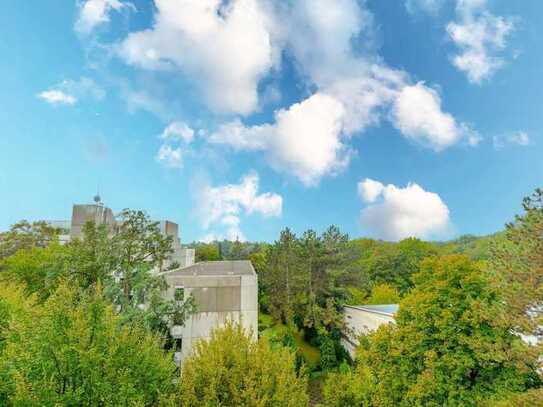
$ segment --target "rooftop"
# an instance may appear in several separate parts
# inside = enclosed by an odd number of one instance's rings
[[[399,308],[399,304],[380,304],[378,305],[357,305],[351,306],[347,305],[346,307],[357,309],[368,312],[387,315],[390,316],[394,316],[397,312]]]
[[[190,266],[169,271],[164,273],[170,276],[191,276],[195,275],[202,276],[228,276],[255,275],[255,272],[251,262],[246,260],[235,260],[233,261],[222,261],[200,262]]]

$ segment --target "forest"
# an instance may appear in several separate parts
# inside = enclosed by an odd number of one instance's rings
[[[250,259],[259,277],[259,339],[255,342],[240,326],[230,323],[214,332],[211,340],[199,343],[192,355],[179,369],[173,361],[169,326],[183,322],[198,307],[190,297],[184,301],[166,301],[161,295],[165,282],[153,269],[163,269],[173,245],[143,211],[123,210],[121,227],[113,234],[100,225],[87,223],[82,239],[60,244],[57,230],[42,222],[21,221],[0,235],[0,406],[305,406],[543,406],[543,386],[540,364],[540,343],[525,339],[539,337],[543,288],[543,190],[537,190],[522,202],[523,210],[500,232],[486,237],[464,236],[448,242],[432,242],[409,238],[395,243],[348,236],[334,225],[321,233],[311,230],[298,234],[287,228],[271,243],[232,242],[192,243],[198,261]],[[400,304],[395,322],[361,337],[354,361],[339,344],[345,324],[341,310],[347,304]]]

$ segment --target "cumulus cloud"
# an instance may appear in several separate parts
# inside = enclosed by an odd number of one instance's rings
[[[438,151],[457,143],[461,139],[465,137],[470,144],[477,144],[478,135],[464,123],[458,123],[451,114],[443,112],[441,108],[441,99],[437,91],[426,86],[422,83],[404,87],[395,99],[392,110],[392,123],[408,138],[425,144]]]
[[[77,98],[72,95],[68,94],[63,91],[56,89],[49,90],[40,92],[37,96],[48,103],[54,105],[73,105],[77,102]]]
[[[84,35],[88,35],[98,26],[109,22],[111,11],[120,11],[124,8],[130,8],[135,9],[131,3],[123,2],[119,0],[85,0],[79,3],[79,14],[74,27],[77,32]]]
[[[509,135],[499,136],[493,136],[493,143],[495,149],[501,149],[508,145],[527,146],[531,144],[530,136],[526,132],[522,131],[517,132]]]
[[[218,112],[249,114],[258,107],[258,96],[257,89],[259,82],[270,70],[274,64],[274,54],[267,22],[268,17],[259,0],[234,0],[227,2],[219,0],[155,0],[156,10],[153,28],[130,34],[120,45],[119,52],[126,62],[149,70],[163,70],[180,71],[198,84],[209,107]]]
[[[449,210],[438,194],[426,191],[414,182],[403,188],[390,184],[386,186],[379,182],[370,179],[366,179],[358,184],[358,190],[363,200],[370,204],[361,211],[360,221],[363,228],[368,231],[375,237],[380,239],[397,241],[409,237],[427,238],[442,234],[447,230],[450,224]]]
[[[441,150],[454,144],[464,137],[475,140],[474,133],[448,113],[441,110],[441,100],[435,91],[420,84],[415,84],[406,72],[387,66],[377,52],[373,16],[361,1],[353,0],[301,0],[293,2],[276,2],[265,0],[157,0],[152,28],[130,34],[118,46],[118,54],[129,64],[157,72],[180,73],[199,88],[206,104],[212,111],[248,115],[260,107],[258,89],[262,79],[281,67],[281,57],[289,56],[308,95],[296,103],[277,110],[272,121],[256,125],[248,125],[239,117],[225,119],[205,140],[216,145],[227,145],[237,150],[261,152],[274,169],[294,176],[307,186],[316,185],[324,176],[333,176],[347,167],[354,153],[350,145],[350,138],[385,120],[392,120],[404,136],[437,150]],[[433,113],[429,120],[421,116],[421,111]],[[418,113],[416,121],[407,116],[413,112]],[[263,86],[263,99],[269,98]]]
[[[300,103],[294,104],[287,110],[280,110],[275,113],[275,123],[258,126],[245,127],[239,121],[226,124],[210,135],[209,142],[217,144],[225,144],[239,150],[264,151],[269,162],[274,168],[280,171],[285,171],[295,176],[306,185],[315,185],[323,175],[336,173],[345,167],[349,162],[352,152],[341,140],[341,135],[345,111],[343,105],[333,97],[321,93],[317,93]]]
[[[185,123],[184,122],[174,121],[166,127],[159,137],[162,141],[162,143],[157,154],[156,159],[158,162],[168,168],[179,169],[183,167],[183,153],[182,149],[192,142],[194,138],[194,130]]]
[[[197,201],[199,209],[199,213],[204,229],[217,228],[225,231],[225,235],[211,233],[206,236],[212,240],[219,240],[224,236],[230,240],[244,240],[245,238],[240,228],[241,219],[242,215],[260,214],[264,217],[277,217],[281,215],[283,199],[280,195],[268,192],[259,194],[259,176],[254,172],[250,172],[241,179],[239,184],[229,184],[221,186],[200,185],[197,194]]]
[[[273,168],[294,175],[306,185],[316,185],[322,177],[337,174],[347,166],[354,153],[347,142],[351,136],[363,132],[367,127],[378,124],[382,117],[390,118],[404,136],[437,150],[441,150],[454,144],[464,137],[468,138],[471,144],[475,144],[476,134],[465,125],[456,121],[452,115],[441,110],[441,99],[436,92],[420,83],[412,86],[408,73],[385,66],[372,47],[373,16],[355,0],[339,0],[332,6],[325,0],[301,0],[275,9],[275,20],[283,24],[272,24],[272,37],[295,59],[297,68],[314,90],[311,96],[289,107],[278,111],[273,122],[255,126],[245,126],[239,119],[222,124],[208,139],[211,143],[229,145],[238,150],[263,151]],[[432,113],[430,118],[423,117],[425,113]],[[383,114],[392,110],[393,114]],[[410,117],[414,112],[417,118]]]
[[[513,19],[491,14],[486,8],[486,0],[458,0],[457,7],[457,21],[447,24],[447,32],[450,38],[459,49],[459,53],[452,57],[452,62],[455,67],[466,74],[470,82],[478,84],[489,78],[505,64],[504,58],[500,56],[500,52],[506,47],[506,40],[514,28]]]
[[[384,189],[384,185],[377,181],[367,178],[363,181],[359,182],[358,187],[358,193],[362,200],[368,203],[374,203],[377,199],[382,193]]]

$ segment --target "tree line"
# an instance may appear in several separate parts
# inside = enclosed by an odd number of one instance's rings
[[[432,243],[410,238],[396,244],[366,239],[351,240],[334,226],[319,234],[311,230],[297,236],[287,228],[273,244],[231,243],[227,251],[216,244],[197,245],[197,257],[250,258],[260,277],[259,309],[321,349],[322,406],[477,406],[542,405],[543,397],[540,364],[541,345],[521,339],[537,337],[540,328],[543,281],[543,191],[539,190],[523,201],[523,211],[501,233],[482,240],[467,236],[452,242]],[[0,237],[0,405],[135,406],[306,406],[309,402],[308,383],[312,375],[289,333],[279,340],[250,340],[250,334],[232,323],[214,333],[209,342],[201,342],[180,370],[173,361],[174,344],[168,338],[168,327],[185,319],[195,310],[193,301],[168,302],[160,294],[165,281],[154,271],[166,269],[172,243],[142,211],[124,211],[121,229],[114,232],[96,224],[86,224],[82,239],[60,245],[57,231],[43,223],[21,222]],[[400,303],[395,324],[382,326],[375,332],[362,336],[355,360],[350,360],[339,344],[344,326],[341,309],[345,304]]]

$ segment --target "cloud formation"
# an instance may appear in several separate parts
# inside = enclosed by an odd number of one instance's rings
[[[153,28],[130,34],[119,46],[119,53],[127,63],[152,71],[163,70],[180,72],[192,79],[200,89],[209,107],[216,112],[248,114],[254,111],[258,106],[258,83],[274,66],[274,55],[268,25],[268,17],[259,0],[234,0],[227,2],[219,0],[155,0],[156,11]]]
[[[105,91],[92,79],[87,77],[82,77],[78,80],[65,80],[45,91],[39,93],[37,96],[48,103],[55,105],[75,105],[79,100],[90,97],[99,101],[104,99],[106,95]]]
[[[441,110],[441,99],[438,93],[421,82],[415,85],[404,87],[399,93],[393,104],[392,113],[392,122],[407,138],[417,141],[434,149],[440,151],[456,143],[463,138],[466,138],[469,144],[477,144],[479,136],[464,123],[458,123],[452,115]]]
[[[88,35],[98,26],[109,22],[110,18],[110,14],[113,10],[118,12],[125,8],[130,8],[134,9],[134,7],[131,3],[123,2],[119,0],[84,0],[78,4],[79,14],[74,27],[77,32],[84,35]]]
[[[428,238],[445,233],[450,225],[449,210],[438,194],[426,191],[417,184],[411,183],[403,188],[390,184],[386,186],[379,182],[370,179],[366,179],[358,184],[358,191],[363,201],[369,204],[361,212],[360,219],[362,227],[375,237],[380,239],[396,241],[409,237]]]
[[[506,47],[506,40],[514,28],[513,19],[494,15],[487,10],[485,0],[458,0],[456,9],[457,13],[457,21],[448,23],[446,30],[449,36],[460,51],[452,57],[452,62],[455,67],[466,74],[471,83],[481,84],[484,80],[488,79],[505,64],[504,58],[500,56],[500,52]]]
[[[159,137],[162,143],[157,154],[156,159],[159,163],[168,168],[175,169],[181,169],[183,166],[183,149],[193,141],[194,137],[194,130],[183,122],[176,121],[169,124],[164,130]]]
[[[54,105],[73,105],[77,102],[77,98],[72,95],[68,94],[63,91],[56,89],[49,90],[40,92],[37,96],[48,103]]]
[[[440,152],[467,137],[472,145],[476,139],[468,127],[443,110],[441,99],[435,90],[421,83],[414,83],[407,72],[387,66],[377,52],[373,16],[362,2],[355,0],[300,0],[293,2],[276,2],[268,0],[156,0],[156,10],[151,28],[129,34],[117,47],[118,54],[129,64],[149,71],[182,77],[201,92],[205,106],[214,112],[231,114],[235,117],[216,116],[218,124],[204,131],[211,135],[205,139],[211,144],[228,146],[237,151],[261,152],[272,168],[295,177],[307,186],[316,186],[323,177],[336,175],[347,167],[355,154],[350,139],[384,120],[390,120],[404,137]],[[276,111],[272,121],[248,125],[243,116],[247,116],[259,109],[266,96],[267,84],[259,90],[262,80],[281,70],[282,58],[290,58],[305,97]]]
[[[438,151],[448,147],[467,137],[472,145],[478,137],[465,124],[457,122],[451,114],[442,111],[440,98],[437,92],[421,83],[412,84],[408,74],[384,65],[372,47],[373,16],[355,0],[339,0],[332,6],[325,0],[301,0],[291,4],[273,9],[269,21],[282,23],[271,24],[272,39],[296,61],[296,67],[313,91],[306,99],[277,111],[273,122],[254,126],[245,126],[239,119],[223,124],[208,138],[211,143],[228,145],[238,150],[263,151],[272,168],[293,175],[307,186],[317,185],[322,177],[334,175],[346,168],[355,152],[349,145],[350,137],[363,131],[370,126],[378,124],[383,117],[391,120],[398,130],[406,137]]]
[[[215,187],[208,185],[200,185],[197,194],[197,202],[199,210],[199,215],[204,229],[208,230],[212,227],[224,231],[224,235],[211,232],[204,240],[218,240],[223,239],[244,241],[245,237],[240,228],[241,219],[242,215],[260,214],[264,217],[276,217],[281,216],[283,199],[280,195],[268,192],[259,194],[259,178],[257,173],[251,171],[240,180],[239,184],[229,184]]]
[[[341,134],[345,112],[343,105],[334,98],[324,94],[317,93],[300,103],[294,104],[287,110],[279,110],[275,115],[275,123],[258,126],[246,127],[238,121],[225,124],[208,138],[211,143],[228,145],[238,150],[264,151],[271,166],[280,171],[284,171],[294,175],[305,185],[315,185],[322,176],[339,171],[345,167],[349,162],[352,152],[341,140]]]

